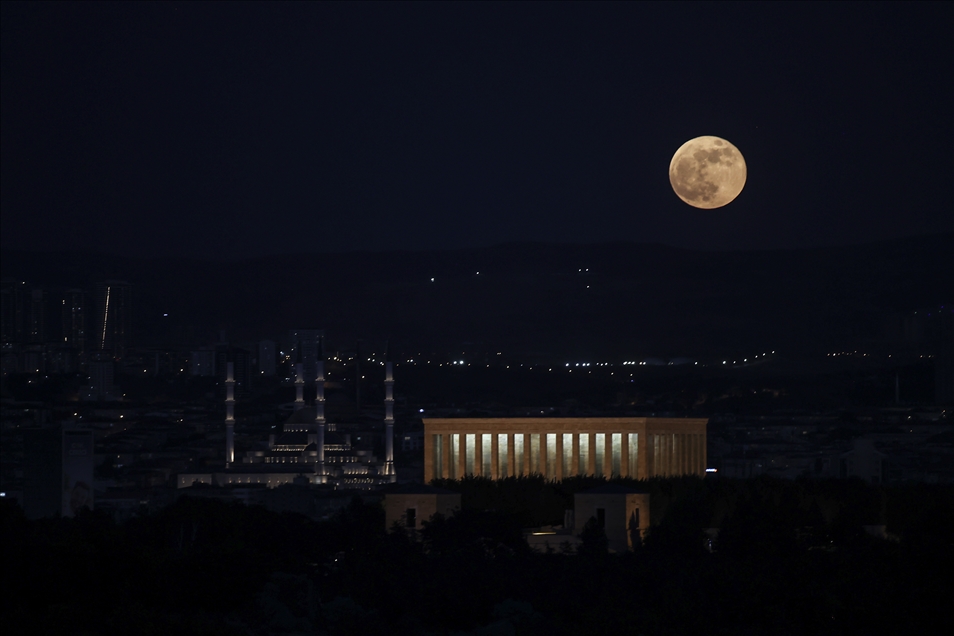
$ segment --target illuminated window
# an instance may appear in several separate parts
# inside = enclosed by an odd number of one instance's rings
[[[541,442],[539,434],[531,434],[530,443],[530,474],[540,474],[540,448]]]
[[[524,474],[525,450],[524,448],[525,444],[525,434],[516,434],[514,439],[515,474],[520,475]]]
[[[556,444],[556,434],[546,434],[546,455],[547,459],[546,476],[549,479],[556,479],[556,474],[557,453]]]
[[[486,477],[492,476],[491,468],[492,464],[492,434],[481,434],[481,449],[482,453],[481,458],[481,474]]]
[[[589,464],[588,462],[589,458],[590,434],[580,434],[579,439],[579,470],[580,474],[585,475],[589,474]]]
[[[594,474],[601,477],[604,473],[604,462],[606,442],[606,435],[603,433],[597,433],[595,436],[595,469]]]
[[[475,468],[475,458],[476,434],[465,434],[465,475],[473,475]]]
[[[628,475],[634,478],[638,476],[638,464],[637,460],[638,456],[638,434],[634,433],[629,433],[628,446]]]
[[[611,437],[612,451],[612,475],[617,476],[621,474],[622,434],[617,433],[613,433]]]
[[[498,474],[499,478],[505,478],[509,476],[508,465],[508,434],[498,434]]]

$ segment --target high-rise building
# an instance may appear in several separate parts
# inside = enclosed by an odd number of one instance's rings
[[[9,280],[4,280],[0,286],[0,344],[23,344],[26,340],[26,319],[29,297],[28,288],[25,282]]]
[[[290,336],[293,348],[292,355],[293,360],[300,361],[303,366],[304,378],[305,383],[313,383],[317,376],[318,360],[319,340],[324,334],[322,329],[296,329],[291,331]]]
[[[47,341],[46,324],[45,297],[44,290],[37,288],[31,289],[27,311],[27,342],[30,344],[43,344]]]
[[[111,354],[114,359],[122,359],[131,343],[132,301],[132,286],[128,283],[120,281],[106,281],[95,284],[95,305],[96,327],[91,339],[95,346],[90,349]]]
[[[276,342],[269,340],[263,340],[258,343],[258,363],[259,375],[268,377],[276,375],[276,367],[277,357]]]
[[[88,364],[89,382],[85,392],[85,399],[93,401],[114,400],[120,398],[120,392],[114,383],[115,375],[115,361],[108,354],[96,354]]]
[[[220,386],[224,388],[229,374],[228,368],[230,362],[234,371],[232,375],[235,385],[234,389],[236,395],[246,395],[251,388],[252,378],[252,355],[248,350],[221,344],[216,346],[215,357],[215,375],[219,378]]]
[[[191,351],[189,358],[189,367],[190,375],[205,377],[215,375],[215,366],[216,352],[213,347],[204,347]]]
[[[62,343],[74,350],[77,360],[81,365],[85,362],[86,346],[86,293],[80,289],[71,289],[64,292],[61,302]]]

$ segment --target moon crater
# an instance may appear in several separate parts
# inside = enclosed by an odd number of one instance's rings
[[[747,173],[745,162],[739,150],[726,140],[712,136],[701,136],[686,142],[677,150],[672,159],[669,172],[670,182],[677,196],[691,206],[703,209],[714,209],[728,204],[738,196],[745,184]]]

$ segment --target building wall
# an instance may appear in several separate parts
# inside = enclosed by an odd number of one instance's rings
[[[457,479],[467,475],[487,476],[496,479],[518,475],[541,474],[553,480],[576,475],[628,476],[642,479],[657,476],[692,474],[704,476],[706,467],[706,418],[459,418],[459,419],[424,419],[425,483],[437,478]]]
[[[440,494],[430,493],[388,493],[385,497],[386,528],[390,530],[396,522],[402,527],[406,527],[406,511],[412,508],[416,510],[416,522],[413,528],[407,529],[420,530],[423,522],[429,520],[434,514],[439,513],[445,516],[450,516],[453,512],[461,507],[461,497],[459,493]]]
[[[30,519],[58,516],[62,509],[62,434],[60,429],[55,427],[44,428],[28,429],[24,431],[24,480],[23,503],[26,516]]]
[[[598,518],[598,509],[604,510],[605,519],[604,530],[611,550],[622,552],[633,548],[629,523],[633,522],[639,529],[640,539],[644,538],[650,524],[649,495],[636,493],[577,493],[574,498],[575,535],[582,532],[584,525],[592,518]]]
[[[56,516],[73,517],[82,507],[93,509],[93,432],[88,429],[63,429],[57,426],[24,430],[24,508],[26,516],[31,519]]]
[[[839,468],[840,472],[839,476],[843,478],[852,477],[857,477],[869,483],[878,484],[883,483],[883,472],[882,467],[884,455],[875,448],[873,439],[860,438],[853,441],[853,449],[841,455]]]

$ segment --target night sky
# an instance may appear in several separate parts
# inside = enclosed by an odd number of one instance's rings
[[[100,251],[127,255],[226,258],[321,251],[446,249],[495,245],[511,241],[582,242],[629,241],[708,249],[788,248],[850,244],[954,230],[950,191],[954,175],[954,3],[904,4],[452,4],[2,3],[2,245],[3,249]],[[675,197],[668,180],[669,158],[684,141],[700,135],[724,136],[742,151],[748,166],[748,183],[737,201],[715,211],[694,210]]]

